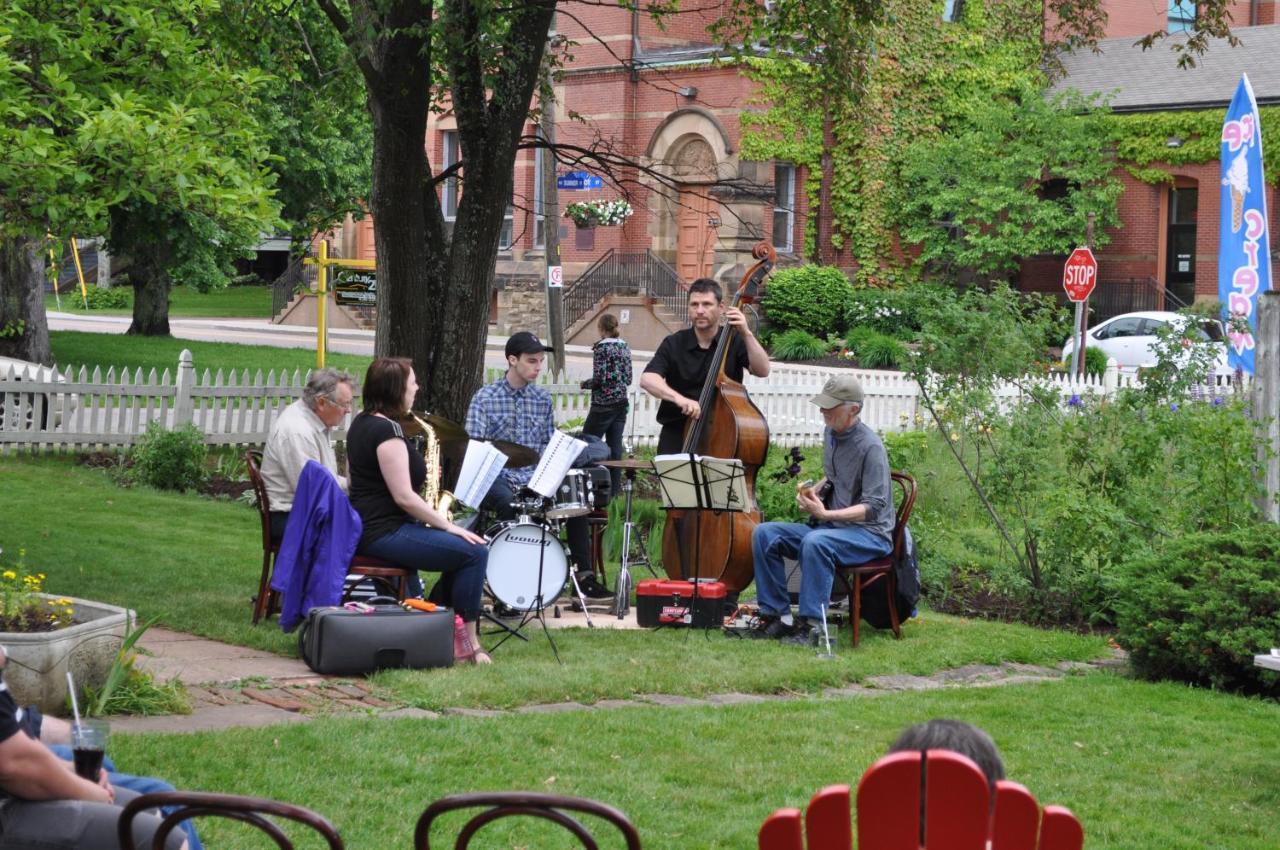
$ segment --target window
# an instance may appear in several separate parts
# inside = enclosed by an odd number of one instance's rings
[[[963,12],[963,0],[944,0],[944,4],[942,20],[946,22],[955,22],[959,21]]]
[[[511,249],[513,243],[514,223],[514,208],[512,202],[507,205],[500,235],[499,244],[499,250],[505,251]]]
[[[459,182],[456,175],[446,179],[442,196],[443,213],[446,220],[454,220],[457,214],[459,195]],[[456,129],[442,132],[442,172],[459,161],[459,138]]]
[[[1139,335],[1141,325],[1143,320],[1137,317],[1126,317],[1115,320],[1095,334],[1095,339],[1113,339]]]
[[[795,168],[792,164],[777,163],[775,169],[772,234],[772,239],[775,249],[781,253],[793,253],[793,246],[795,195]]]
[[[545,153],[541,148],[535,148],[533,152],[534,162],[534,184],[532,209],[534,218],[534,237],[533,248],[538,249],[545,249],[546,244],[543,209],[543,161]],[[541,138],[541,129],[539,128],[537,137]]]
[[[1196,11],[1196,3],[1189,0],[1169,0],[1168,7],[1168,24],[1167,29],[1169,33],[1194,31],[1195,27]]]

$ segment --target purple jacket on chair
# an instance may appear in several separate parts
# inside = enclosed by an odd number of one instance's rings
[[[362,531],[362,523],[336,478],[322,465],[310,459],[305,465],[299,478],[291,511],[276,559],[271,584],[283,596],[279,624],[285,632],[293,631],[311,608],[338,605],[341,599],[343,583]]]

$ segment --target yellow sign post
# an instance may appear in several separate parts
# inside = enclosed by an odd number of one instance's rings
[[[376,269],[376,260],[346,259],[330,259],[328,255],[328,242],[322,239],[318,246],[318,258],[304,258],[304,264],[318,266],[317,295],[317,329],[316,364],[317,368],[324,368],[327,346],[327,286],[328,268],[332,266],[357,269]]]

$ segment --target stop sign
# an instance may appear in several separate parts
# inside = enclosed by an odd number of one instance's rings
[[[1085,246],[1074,250],[1065,263],[1063,277],[1063,285],[1069,300],[1073,302],[1083,302],[1089,297],[1096,285],[1098,266],[1092,251]]]

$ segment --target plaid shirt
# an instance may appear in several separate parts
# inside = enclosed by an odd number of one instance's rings
[[[536,450],[541,454],[549,443],[555,426],[551,395],[543,388],[530,384],[518,390],[511,387],[504,376],[493,383],[482,387],[472,399],[466,419],[465,427],[470,437],[479,440],[508,440]],[[515,490],[525,486],[534,473],[535,465],[517,469],[505,468],[502,474]]]

